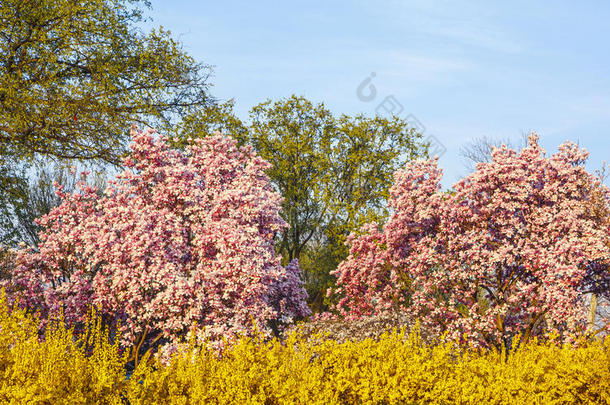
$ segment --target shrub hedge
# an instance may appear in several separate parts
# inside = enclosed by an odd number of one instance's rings
[[[581,342],[577,347],[531,342],[510,353],[455,346],[449,343],[431,345],[423,343],[416,331],[408,335],[403,332],[385,333],[377,339],[339,342],[321,337],[305,339],[295,332],[282,341],[265,341],[255,338],[242,338],[221,354],[206,349],[186,348],[165,364],[156,359],[141,363],[127,379],[125,372],[125,355],[120,353],[118,346],[108,343],[108,337],[96,321],[91,324],[89,336],[74,338],[72,331],[59,323],[49,328],[44,339],[39,338],[36,319],[22,310],[9,308],[4,300],[0,304],[0,403],[129,403],[133,404],[262,403],[267,404],[292,403],[323,404],[356,403],[525,403],[537,404],[568,403],[610,403],[610,340]]]

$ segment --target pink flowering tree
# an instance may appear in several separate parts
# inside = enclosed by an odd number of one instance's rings
[[[382,230],[370,225],[362,236],[350,238],[350,255],[336,270],[339,288],[333,292],[339,299],[336,309],[344,315],[353,317],[397,310],[411,311],[420,318],[424,326],[455,339],[468,341],[485,346],[507,347],[517,335],[523,340],[557,330],[563,340],[583,331],[586,324],[585,293],[609,295],[610,232],[608,210],[610,198],[609,190],[583,168],[587,153],[572,143],[563,144],[557,153],[548,158],[538,144],[536,134],[531,134],[528,146],[518,153],[506,147],[494,149],[491,163],[480,163],[475,172],[454,185],[454,191],[445,194],[440,191],[441,172],[435,160],[413,162],[396,174],[389,201],[392,214]]]
[[[297,263],[293,262],[284,268],[274,250],[274,235],[287,226],[279,214],[281,198],[271,187],[265,171],[270,166],[249,147],[238,148],[235,141],[219,134],[194,141],[184,150],[171,149],[165,136],[155,136],[154,131],[140,131],[133,127],[131,152],[124,162],[127,169],[111,181],[101,198],[94,188],[80,182],[78,192],[69,194],[57,189],[63,203],[38,222],[44,228],[38,250],[22,250],[17,254],[15,267],[7,288],[21,304],[41,312],[43,323],[62,311],[67,322],[77,325],[85,320],[89,306],[98,307],[107,325],[120,325],[123,346],[139,348],[133,351],[136,357],[142,347],[152,347],[157,342],[175,342],[196,325],[199,336],[212,340],[252,332],[254,324],[260,332],[268,334],[309,313]]]

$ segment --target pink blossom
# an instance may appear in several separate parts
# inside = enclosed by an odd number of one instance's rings
[[[338,287],[334,293],[339,300],[335,309],[342,314],[356,317],[401,308],[414,312],[427,327],[449,333],[449,337],[500,347],[519,334],[527,338],[555,329],[565,339],[582,330],[585,324],[584,294],[593,291],[609,295],[610,264],[609,190],[584,169],[587,152],[570,142],[560,145],[559,152],[548,158],[538,144],[536,134],[531,134],[528,146],[518,153],[505,147],[494,149],[491,163],[479,163],[476,171],[456,184],[452,192],[440,193],[441,172],[435,160],[413,162],[395,174],[395,183],[390,191],[389,207],[393,213],[381,230],[375,225],[368,226],[361,237],[349,239],[350,255],[337,269]]]
[[[135,344],[144,336],[174,341],[196,326],[207,339],[218,339],[238,333],[250,333],[254,322],[262,333],[271,334],[271,326],[282,328],[289,322],[310,314],[297,262],[283,268],[274,250],[273,234],[288,226],[279,215],[281,198],[273,189],[265,172],[269,164],[256,155],[251,148],[238,148],[235,141],[218,134],[195,141],[184,150],[170,149],[166,136],[156,136],[153,131],[141,131],[133,127],[131,152],[125,160],[126,169],[111,182],[101,198],[96,189],[80,182],[76,193],[68,194],[57,188],[63,203],[38,221],[43,228],[38,251],[24,249],[18,253],[12,278],[6,287],[25,306],[41,311],[44,320],[57,315],[62,309],[68,322],[75,324],[84,322],[90,304],[99,307],[107,323],[113,325],[120,323],[123,345]]]

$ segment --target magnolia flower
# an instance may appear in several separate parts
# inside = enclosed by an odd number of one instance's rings
[[[176,343],[195,324],[208,329],[206,337],[213,340],[251,330],[254,321],[262,332],[270,334],[269,324],[274,320],[282,328],[290,321],[310,314],[297,262],[282,268],[273,247],[273,233],[287,225],[279,215],[281,197],[272,190],[264,170],[270,166],[248,148],[238,148],[234,140],[220,135],[207,137],[185,151],[170,149],[166,137],[133,127],[131,152],[125,160],[127,169],[110,182],[104,196],[99,196],[96,189],[80,182],[76,193],[68,194],[57,188],[63,202],[40,221],[43,231],[38,253],[23,249],[18,252],[11,280],[7,286],[13,298],[19,297],[22,304],[41,311],[43,324],[62,307],[68,323],[77,324],[85,320],[90,306],[99,306],[110,325],[121,323],[123,345],[131,345],[148,336],[150,340],[161,335]],[[249,215],[242,215],[245,206]]]
[[[395,174],[388,204],[392,214],[382,230],[373,224],[362,229],[361,236],[347,238],[351,254],[337,268],[338,287],[334,292],[339,302],[334,309],[344,315],[355,317],[380,313],[389,307],[412,312],[421,318],[424,326],[486,346],[494,345],[499,347],[517,335],[544,335],[550,328],[566,338],[583,329],[586,313],[581,309],[585,293],[593,289],[608,294],[610,285],[609,259],[610,255],[609,190],[584,169],[587,152],[568,142],[549,158],[532,134],[529,146],[518,153],[505,147],[494,149],[491,162],[478,165],[474,173],[455,184],[451,194],[440,192],[441,171],[434,160],[412,162]]]

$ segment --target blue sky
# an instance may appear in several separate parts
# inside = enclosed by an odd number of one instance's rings
[[[289,2],[239,1],[152,0],[151,23],[170,29],[195,59],[214,66],[211,94],[223,100],[235,98],[238,115],[245,117],[252,106],[268,98],[278,99],[294,93],[325,104],[335,113],[374,115],[379,104],[390,95],[402,108],[401,116],[414,115],[425,128],[425,135],[434,135],[447,149],[439,161],[445,172],[444,185],[449,186],[468,172],[458,154],[460,146],[475,137],[509,138],[517,140],[523,132],[537,131],[547,152],[554,152],[559,144],[568,139],[579,143],[591,152],[588,168],[594,169],[610,158],[610,3],[596,2],[383,1],[293,1]],[[357,88],[370,74],[377,95],[369,102],[357,97]]]

